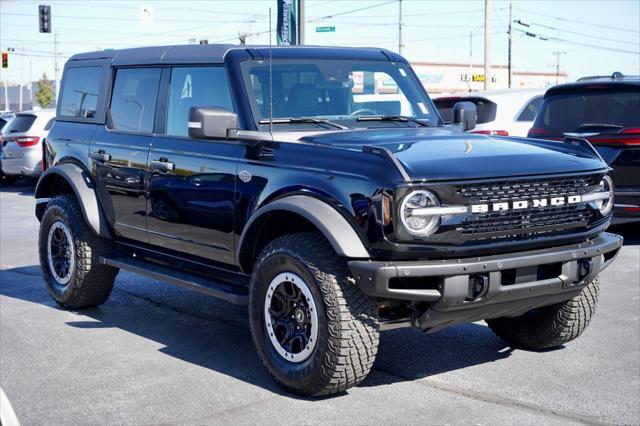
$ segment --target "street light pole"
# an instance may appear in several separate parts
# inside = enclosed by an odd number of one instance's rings
[[[510,2],[509,7],[509,14],[508,37],[508,88],[511,88],[512,84],[512,21],[513,23],[512,16],[512,5]]]

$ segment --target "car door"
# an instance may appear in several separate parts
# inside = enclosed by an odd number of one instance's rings
[[[93,171],[98,189],[98,193],[107,216],[118,236],[147,242],[146,193],[146,175],[147,159],[152,139],[155,112],[161,73],[161,68],[123,68],[116,70],[110,103],[108,126],[101,126],[96,132],[90,148],[90,157],[93,163]]]
[[[148,227],[150,243],[205,258],[229,264],[234,264],[234,236],[236,177],[236,168],[243,146],[237,142],[222,140],[197,140],[188,138],[188,113],[191,106],[218,106],[233,110],[225,69],[221,66],[190,66],[167,68],[163,80],[162,96],[166,98],[164,118],[163,132],[154,136],[149,156],[148,176],[149,180]]]

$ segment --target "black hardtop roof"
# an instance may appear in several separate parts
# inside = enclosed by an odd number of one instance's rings
[[[69,59],[70,62],[103,59],[110,60],[114,66],[172,64],[187,64],[191,63],[206,64],[222,63],[227,53],[232,50],[244,50],[249,56],[267,58],[269,54],[269,46],[245,46],[229,44],[213,44],[201,45],[192,45],[155,46],[114,50],[107,50],[76,54]],[[273,46],[272,51],[273,58],[296,58],[341,59],[390,60],[406,62],[403,58],[396,54],[387,50],[378,48],[366,48],[307,46]]]
[[[547,90],[545,97],[561,93],[574,92],[579,92],[593,88],[600,88],[603,86],[611,87],[613,89],[617,88],[622,89],[628,88],[636,91],[640,89],[640,76],[625,76],[616,72],[613,76],[600,76],[584,77],[575,82],[556,85]]]

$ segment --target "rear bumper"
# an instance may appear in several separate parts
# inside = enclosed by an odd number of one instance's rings
[[[429,308],[423,316],[411,320],[413,327],[425,329],[488,318],[523,313],[532,308],[570,299],[614,260],[623,242],[623,237],[610,233],[604,233],[591,240],[580,244],[508,254],[451,260],[408,262],[349,261],[349,268],[363,292],[373,297],[421,302],[429,302]]]
[[[40,175],[42,171],[41,168],[41,154],[39,155],[26,155],[21,158],[11,159],[3,158],[0,162],[0,167],[5,175],[16,175],[36,177]]]

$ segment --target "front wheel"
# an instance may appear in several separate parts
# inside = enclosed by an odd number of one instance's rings
[[[379,339],[379,325],[376,301],[362,293],[350,274],[344,259],[340,258],[322,236],[313,233],[287,235],[276,239],[267,245],[256,261],[250,290],[250,319],[253,338],[261,359],[274,378],[289,391],[309,396],[327,395],[340,392],[361,382],[369,372],[376,356]]]
[[[588,325],[595,312],[599,291],[599,280],[596,278],[587,285],[582,290],[578,295],[567,301],[535,309],[518,317],[504,317],[486,320],[490,328],[501,338],[514,347],[533,350],[539,350],[552,348],[560,346],[580,336]]]

